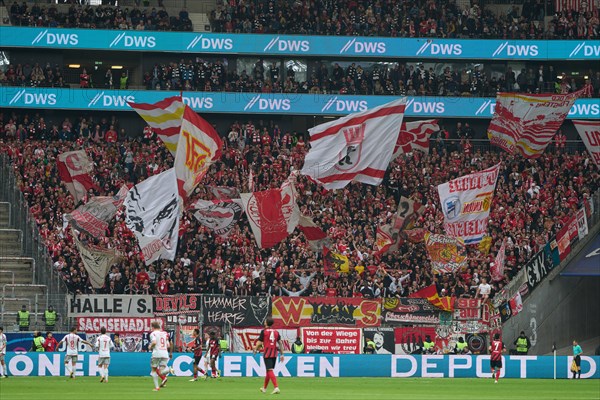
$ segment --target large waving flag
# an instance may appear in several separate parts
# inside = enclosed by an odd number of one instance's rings
[[[351,114],[334,121],[319,125],[309,130],[311,137],[311,148],[305,158],[302,174],[306,175],[319,182],[327,189],[339,189],[344,187],[352,181],[356,181],[378,186],[382,181],[392,156],[394,146],[397,141],[405,111],[406,97],[367,111]]]
[[[177,183],[174,169],[172,168],[159,174],[150,177],[131,188],[124,202],[125,210],[125,221],[127,226],[135,235],[138,241],[147,266],[156,260],[163,259],[174,260],[178,241],[179,221],[180,208]]]
[[[433,119],[431,120],[424,120],[409,122],[403,122],[399,136],[394,149],[392,159],[394,159],[401,155],[417,150],[421,151],[428,155],[429,151],[429,143],[431,134],[440,130],[438,123],[438,120]]]
[[[92,287],[97,289],[103,287],[105,283],[105,279],[111,266],[120,259],[115,249],[104,249],[94,246],[88,246],[84,244],[78,239],[77,234],[73,233],[74,241],[79,252],[84,266],[88,274]]]
[[[324,270],[326,275],[330,275],[336,273],[349,273],[349,260],[347,256],[332,251],[327,247],[323,247],[323,258]]]
[[[444,216],[444,227],[447,235],[462,238],[466,244],[476,244],[482,240],[487,231],[488,220],[499,171],[500,163],[488,169],[454,179],[438,186],[438,190],[441,206]]]
[[[289,235],[295,228],[298,224],[300,217],[300,212],[297,202],[297,196],[293,184],[287,180],[281,187],[282,188],[250,193],[242,193],[241,198],[244,208],[257,243],[260,248],[269,248],[279,243]]]
[[[504,240],[496,256],[495,260],[490,267],[490,271],[492,279],[494,282],[501,281],[504,277],[504,270],[506,255],[506,240]]]
[[[298,227],[304,234],[308,242],[311,249],[316,252],[320,252],[324,246],[328,246],[330,242],[326,233],[319,227],[314,223],[313,219],[304,215],[300,215]]]
[[[184,112],[184,104],[180,96],[167,98],[154,104],[140,103],[128,103],[146,122],[154,131],[157,135],[164,143],[168,150],[175,156],[179,140],[179,135],[181,127],[181,122]]]
[[[445,311],[454,311],[455,298],[448,296],[440,297],[437,291],[435,284],[431,285],[423,288],[418,291],[413,293],[408,296],[410,298],[426,298],[432,305],[441,309]]]
[[[63,215],[63,219],[66,223],[70,223],[77,230],[86,232],[89,235],[96,238],[105,236],[109,221],[115,216],[117,211],[121,206],[128,192],[128,187],[124,185],[115,196],[96,196],[91,198],[86,204],[82,205],[70,213]]]
[[[495,113],[487,131],[490,142],[512,154],[517,152],[527,158],[536,158],[542,154],[556,132],[562,124],[580,92],[566,94],[534,94],[498,93],[496,100]]]
[[[221,149],[223,144],[218,134],[211,125],[197,114],[189,107],[185,105],[177,149],[177,153],[175,157],[174,167],[177,178],[180,195],[184,198],[188,197],[204,176],[211,164],[221,157]]]
[[[427,251],[431,261],[432,271],[436,274],[445,273],[449,273],[453,274],[468,267],[467,253],[464,241],[460,238],[451,237],[437,234],[427,233],[425,234],[425,243]]]
[[[92,180],[90,173],[92,170],[92,165],[86,154],[83,150],[60,153],[57,158],[57,167],[60,178],[76,201],[77,203],[84,198],[88,190],[96,187]]]
[[[572,120],[572,122],[577,130],[589,153],[593,161],[599,169],[600,167],[600,122],[596,121]]]

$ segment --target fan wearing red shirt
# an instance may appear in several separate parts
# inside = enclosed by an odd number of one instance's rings
[[[502,366],[502,353],[506,353],[506,348],[504,344],[500,339],[500,333],[494,334],[494,339],[489,346],[489,350],[491,355],[490,360],[490,367],[492,371],[492,376],[496,375],[495,376],[495,383],[498,383]]]
[[[266,369],[266,374],[264,384],[260,389],[261,392],[265,393],[270,380],[273,382],[274,389],[271,394],[278,394],[280,391],[274,371],[277,357],[277,352],[279,351],[280,362],[284,362],[284,350],[280,335],[277,330],[272,328],[274,321],[272,318],[267,318],[264,324],[265,328],[261,332],[258,339],[255,344],[254,349],[254,354],[262,350]]]

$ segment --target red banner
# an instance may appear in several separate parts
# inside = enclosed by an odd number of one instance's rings
[[[137,318],[131,317],[124,318],[108,317],[77,317],[77,323],[78,331],[88,333],[100,332],[101,327],[105,327],[108,332],[115,333],[127,332],[132,333],[142,333],[152,331],[151,323],[157,321],[161,323],[161,327],[165,325],[165,322],[163,318],[142,317]]]
[[[232,328],[232,337],[231,342],[232,344],[231,351],[238,353],[245,352],[252,352],[254,344],[258,339],[262,328]],[[298,329],[278,329],[283,345],[285,352],[291,352],[292,345],[298,336]]]
[[[361,329],[355,328],[302,328],[302,339],[305,346],[305,351],[310,352],[313,350],[320,350],[325,353],[342,354],[361,354],[361,339],[362,333]]]
[[[480,320],[482,317],[482,308],[481,299],[472,299],[458,298],[455,303],[454,318],[456,320]]]
[[[272,304],[272,315],[275,322],[275,327],[295,327],[315,325],[321,325],[367,327],[375,327],[381,324],[381,301],[358,298],[314,297],[274,297]]]

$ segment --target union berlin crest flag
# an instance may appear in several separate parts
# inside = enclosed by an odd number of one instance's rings
[[[92,164],[83,150],[72,151],[59,154],[57,158],[57,168],[61,179],[77,203],[84,198],[88,190],[96,187],[90,175],[92,168]]]
[[[488,169],[454,179],[438,186],[438,191],[444,217],[444,227],[447,235],[462,238],[466,244],[477,244],[482,240],[487,231],[488,220],[499,171],[500,163]]]
[[[556,132],[563,122],[580,92],[566,94],[535,94],[501,93],[497,95],[494,115],[487,132],[491,143],[505,150],[510,154],[518,153],[527,158],[537,158],[542,154]]]
[[[390,160],[401,129],[406,103],[406,98],[402,98],[367,111],[348,115],[337,120],[319,125],[309,130],[311,148],[305,158],[304,165],[301,173],[310,177],[321,184],[328,190],[344,188],[351,180],[378,186],[382,181]]]
[[[197,114],[189,107],[185,105],[177,149],[178,149],[175,159],[174,166],[177,178],[180,195],[184,198],[188,197],[204,176],[212,163],[218,160],[221,156],[222,141],[212,126]]]

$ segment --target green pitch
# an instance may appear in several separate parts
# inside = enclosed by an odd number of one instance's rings
[[[281,394],[274,396],[270,394],[272,386],[268,388],[267,394],[260,393],[258,389],[262,386],[263,378],[221,378],[213,380],[190,382],[184,377],[171,377],[166,387],[157,392],[152,392],[153,380],[149,377],[110,377],[109,384],[100,384],[99,378],[81,377],[70,380],[63,377],[12,377],[0,380],[0,400],[110,400],[167,399],[190,400],[194,399],[237,400],[272,398],[310,400],[356,399],[360,400],[383,399],[482,400],[582,399],[600,399],[600,380],[567,380],[505,379],[496,384],[490,379],[362,378],[278,378]]]

